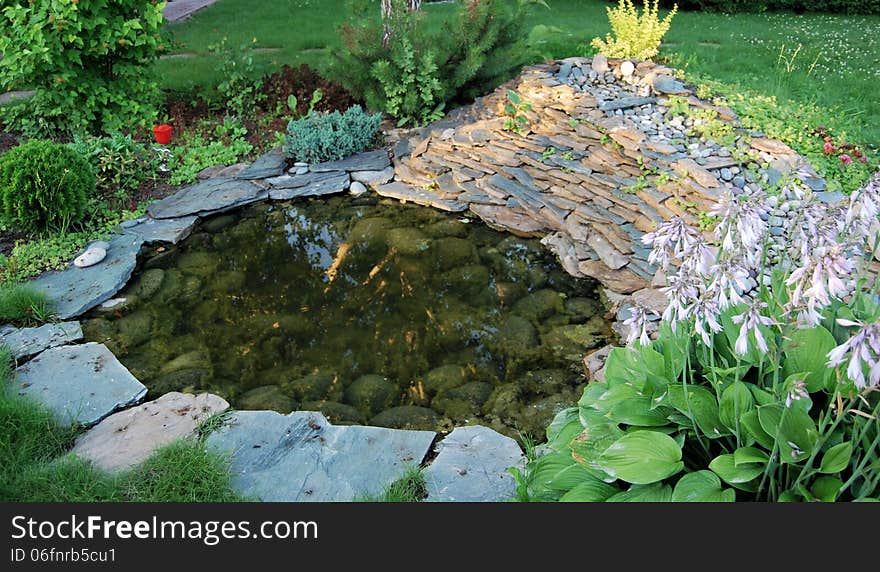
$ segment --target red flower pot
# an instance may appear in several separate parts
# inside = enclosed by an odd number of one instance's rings
[[[155,139],[158,144],[165,145],[169,144],[171,140],[173,130],[171,126],[167,124],[161,124],[163,125],[154,126],[153,131]]]

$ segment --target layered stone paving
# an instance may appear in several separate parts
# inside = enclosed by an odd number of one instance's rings
[[[0,331],[0,346],[5,346],[11,351],[14,358],[19,359],[38,354],[47,349],[72,343],[82,339],[83,335],[79,322],[73,320],[72,322],[54,323],[45,324],[39,327],[25,328],[3,327]]]

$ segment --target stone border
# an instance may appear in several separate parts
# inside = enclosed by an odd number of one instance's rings
[[[653,287],[663,282],[639,239],[656,224],[677,215],[695,222],[687,201],[708,209],[726,189],[736,193],[768,183],[772,176],[794,175],[819,193],[825,184],[793,150],[760,134],[741,132],[750,149],[772,164],[761,181],[736,180],[733,159],[716,145],[672,145],[661,122],[652,121],[672,93],[685,97],[692,108],[708,109],[735,126],[734,112],[701,102],[663,66],[612,60],[571,58],[528,68],[515,80],[427,128],[399,133],[392,160],[381,149],[318,165],[296,164],[288,171],[286,158],[277,148],[249,165],[230,167],[149,206],[147,217],[124,223],[110,243],[106,259],[94,266],[47,273],[30,283],[57,301],[61,319],[74,318],[107,301],[129,281],[142,245],[158,242],[174,244],[188,237],[198,219],[258,202],[343,193],[363,194],[369,185],[380,195],[453,212],[470,211],[492,227],[522,236],[541,236],[571,276],[596,278],[604,284],[607,300],[619,308],[616,326],[627,314],[626,305],[638,303],[662,311],[666,299]],[[207,439],[210,450],[230,455],[236,491],[265,500],[355,500],[358,494],[376,494],[404,473],[408,464],[423,464],[434,441],[437,455],[426,466],[430,500],[509,500],[516,488],[506,469],[524,462],[518,444],[482,426],[459,427],[442,439],[435,432],[398,430],[366,426],[333,426],[318,412],[240,411]],[[18,390],[42,401],[59,415],[94,428],[82,438],[75,451],[110,469],[131,465],[165,442],[169,432],[144,430],[143,415],[172,420],[173,436],[190,437],[203,416],[225,410],[228,404],[216,396],[183,397],[172,393],[134,409],[125,409],[141,400],[147,391],[101,344],[66,345],[82,336],[76,323],[71,332],[2,330],[3,340],[16,340],[16,356],[39,355],[17,369]],[[499,117],[510,88],[532,103],[527,134],[505,132]],[[584,358],[590,379],[600,379],[609,346]],[[646,164],[651,173],[676,177],[676,186],[663,185],[659,177],[633,191],[631,185],[645,177]],[[186,420],[175,419],[162,404],[185,402]],[[98,438],[123,432],[132,426],[137,435]],[[380,463],[361,454],[373,450]]]

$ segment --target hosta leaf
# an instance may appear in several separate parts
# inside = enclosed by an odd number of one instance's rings
[[[747,385],[739,380],[731,384],[723,391],[719,407],[719,417],[721,422],[732,431],[738,431],[742,432],[741,425],[741,416],[754,408],[754,399]]]
[[[668,385],[667,392],[662,401],[663,404],[674,408],[689,419],[693,419],[704,434],[711,438],[715,438],[730,434],[727,428],[723,426],[719,417],[719,406],[713,393],[705,388],[697,386],[689,386],[685,389],[684,385]]]
[[[758,415],[758,410],[752,410],[741,416],[741,422],[750,436],[758,443],[768,450],[772,449],[775,440],[764,430],[760,423]]]
[[[828,474],[837,473],[844,470],[848,466],[853,449],[851,442],[843,442],[829,449],[824,453],[820,466],[820,472]]]
[[[752,447],[742,447],[735,450],[733,454],[735,466],[754,464],[766,464],[770,458],[768,454],[763,450]]]
[[[750,483],[764,472],[764,465],[756,463],[754,464],[743,464],[736,466],[733,454],[725,454],[717,457],[709,464],[709,468],[723,480],[727,483],[743,490],[755,490],[757,485]]]
[[[619,493],[619,488],[596,479],[582,482],[561,497],[560,502],[603,502],[615,494]]]
[[[660,408],[652,409],[652,403],[650,399],[646,397],[635,397],[620,402],[616,404],[610,409],[606,415],[611,421],[642,427],[657,427],[667,425],[668,421],[667,417],[669,410],[665,408]]]
[[[603,480],[612,481],[613,477],[603,470],[599,463],[599,459],[602,453],[616,441],[625,434],[613,423],[597,412],[587,411],[582,411],[581,418],[583,425],[583,430],[570,441],[568,445],[571,451],[572,458],[578,463],[588,469],[595,472],[597,477]]]
[[[819,326],[813,328],[796,330],[789,335],[784,351],[785,364],[784,368],[785,376],[802,372],[808,373],[805,380],[808,392],[816,392],[823,389],[826,381],[833,371],[826,366],[828,353],[838,345],[831,332],[823,327]]]
[[[668,485],[657,483],[649,485],[634,485],[628,490],[614,495],[608,498],[606,502],[671,502],[673,493],[672,488]]]
[[[838,495],[843,484],[841,480],[835,477],[827,476],[819,476],[814,482],[810,490],[813,496],[818,499],[825,502],[834,502]]]
[[[573,438],[584,429],[580,421],[578,408],[567,408],[556,415],[546,430],[548,446],[557,451],[564,449]]]
[[[650,431],[638,431],[627,434],[616,441],[599,457],[599,465],[609,474],[632,484],[649,484],[662,480],[679,472],[684,466],[681,461],[682,455],[681,449],[674,439],[661,433]]]
[[[731,489],[722,489],[720,478],[708,469],[684,475],[678,482],[674,488],[671,500],[675,502],[735,502],[735,491]]]

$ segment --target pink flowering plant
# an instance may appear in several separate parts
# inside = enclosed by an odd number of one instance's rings
[[[822,203],[808,188],[792,183],[781,189],[779,200],[798,201],[781,227],[769,226],[770,198],[761,192],[728,197],[714,210],[719,222],[710,237],[674,218],[643,238],[652,249],[651,261],[666,272],[668,305],[654,340],[650,336],[650,310],[635,307],[628,322],[632,330],[628,347],[613,349],[606,360],[604,380],[589,383],[577,407],[561,411],[547,430],[547,452],[531,461],[524,472],[514,471],[521,499],[579,501],[833,501],[878,500],[880,489],[880,302],[876,278],[869,271],[880,241],[880,179],[876,179],[837,204]]]

